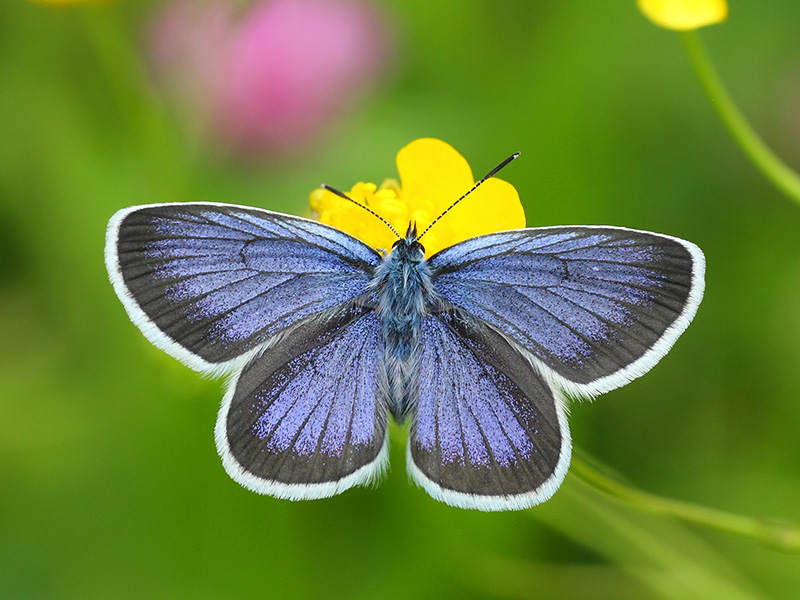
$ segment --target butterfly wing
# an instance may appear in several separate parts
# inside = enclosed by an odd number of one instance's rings
[[[196,370],[213,373],[229,372],[242,365],[263,343],[305,317],[333,308],[364,293],[372,268],[380,261],[380,256],[365,244],[334,228],[301,218],[248,207],[209,203],[174,203],[130,207],[117,212],[110,221],[106,241],[106,265],[113,285],[131,319],[152,343]]]
[[[474,238],[441,251],[430,259],[435,289],[451,303],[486,322],[520,345],[561,389],[575,396],[592,396],[620,386],[648,371],[668,350],[692,320],[702,297],[704,286],[704,257],[699,248],[690,242],[660,234],[615,227],[574,226],[537,228],[497,233]]]
[[[273,349],[252,359],[234,379],[223,401],[216,427],[217,448],[227,472],[238,483],[256,492],[295,500],[328,497],[354,486],[373,481],[383,472],[388,459],[386,438],[387,420],[386,404],[378,399],[378,364],[383,358],[380,322],[374,311],[353,305],[326,319],[309,318],[299,325]]]
[[[410,476],[434,498],[458,507],[494,511],[526,508],[547,500],[562,483],[570,460],[571,446],[563,399],[548,383],[516,346],[481,321],[455,310],[429,316],[423,324],[417,403],[414,408],[407,462]]]

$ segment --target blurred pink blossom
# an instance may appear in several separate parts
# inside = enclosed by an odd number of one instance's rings
[[[177,0],[155,18],[149,31],[148,46],[156,74],[165,86],[177,93],[195,121],[234,151],[248,155],[292,152],[313,140],[337,116],[354,103],[379,73],[387,54],[386,33],[380,17],[370,5],[358,0],[256,0],[238,15],[231,1]]]

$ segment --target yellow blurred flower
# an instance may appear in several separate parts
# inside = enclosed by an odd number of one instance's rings
[[[727,0],[637,0],[638,7],[645,16],[655,24],[668,29],[682,31],[695,29],[704,26],[721,22],[726,19],[728,12]]]
[[[400,150],[396,159],[400,181],[386,180],[379,187],[372,183],[358,183],[348,192],[349,197],[376,212],[393,226],[400,234],[404,234],[409,224],[415,222],[420,233],[474,184],[473,174],[466,160],[450,145],[438,139],[424,138],[414,141]],[[493,177],[486,181],[439,221],[425,236],[422,242],[428,256],[456,243],[475,236],[498,231],[525,227],[525,215],[516,190],[511,184]],[[329,191],[320,188],[313,191],[310,196],[311,209],[318,220],[338,228],[360,239],[372,247],[388,251],[397,238],[383,223],[366,211]]]

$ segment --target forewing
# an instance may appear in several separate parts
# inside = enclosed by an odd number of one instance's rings
[[[503,336],[476,319],[453,311],[428,317],[423,326],[417,402],[412,411],[413,418],[408,450],[408,467],[411,477],[435,498],[454,506],[492,511],[526,508],[549,499],[562,482],[569,464],[571,446],[563,399],[544,379],[525,356]]]
[[[385,405],[378,397],[377,364],[383,359],[379,320],[373,312],[352,308],[346,313],[324,320],[312,318],[304,322],[276,346],[248,363],[233,381],[223,401],[216,427],[217,448],[227,471],[234,480],[256,492],[294,500],[329,497],[350,487],[370,482],[380,475],[387,461],[386,427],[388,418]]]
[[[153,343],[194,369],[210,372],[230,371],[242,363],[237,359],[303,318],[342,304],[364,293],[372,267],[381,260],[378,254],[361,242],[336,229],[309,220],[253,208],[213,203],[177,203],[132,207],[120,211],[110,220],[106,242],[106,263],[110,278],[131,319]]]
[[[430,259],[435,287],[449,302],[484,320],[516,342],[550,370],[553,379],[570,394],[589,396],[615,388],[648,371],[669,349],[694,316],[704,289],[704,256],[697,246],[681,239],[653,233],[614,227],[575,226],[525,229],[481,236],[445,249]]]

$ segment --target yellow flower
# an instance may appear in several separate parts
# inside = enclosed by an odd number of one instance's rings
[[[694,29],[704,26],[721,22],[726,19],[728,12],[727,0],[637,0],[638,7],[645,16],[655,24],[668,29],[681,31]]]
[[[422,233],[428,225],[474,185],[473,174],[466,160],[451,146],[437,139],[421,138],[400,149],[396,161],[401,183],[388,179],[379,187],[372,183],[357,183],[347,195],[354,200],[378,213],[402,235],[412,221],[417,224],[418,233]],[[498,231],[525,227],[525,215],[515,188],[505,181],[492,177],[486,181],[436,223],[421,241],[428,256],[456,243],[475,236]],[[390,250],[397,238],[384,223],[354,204],[324,189],[316,189],[310,195],[311,210],[320,221],[338,228],[360,239],[376,249]]]

